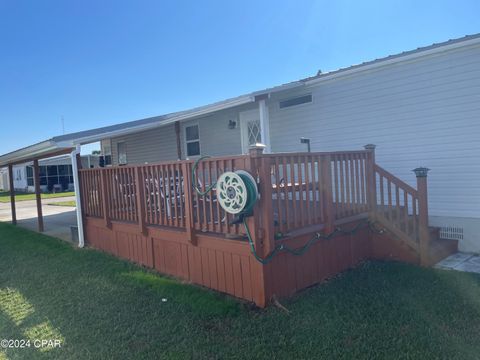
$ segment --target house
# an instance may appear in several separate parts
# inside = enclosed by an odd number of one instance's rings
[[[0,166],[8,166],[11,174],[15,165],[31,161],[39,180],[39,159],[70,153],[76,197],[80,247],[87,244],[169,274],[264,305],[274,295],[286,296],[316,283],[365,259],[398,259],[428,265],[460,249],[473,252],[480,252],[480,188],[476,183],[480,170],[479,155],[480,112],[480,33],[326,73],[189,110],[61,136],[0,156]],[[251,217],[247,216],[243,227],[220,204],[218,193],[200,194],[216,183],[222,174],[234,170],[248,171],[259,190]],[[100,141],[106,168],[77,169],[80,146]],[[41,198],[37,197],[39,229],[43,229]],[[284,251],[312,243],[311,252]],[[213,156],[199,164],[196,180],[194,161],[203,155]],[[15,223],[15,203],[12,199],[12,216]],[[265,145],[264,151],[257,147],[258,142]]]
[[[431,223],[441,227],[442,236],[460,240],[460,250],[480,253],[480,187],[478,183],[479,170],[480,141],[480,35],[474,35],[410,51],[304,79],[189,111],[127,123],[108,129],[101,140],[103,153],[110,158],[113,165],[148,163],[176,159],[193,158],[202,154],[216,156],[246,153],[250,144],[258,142],[266,143],[268,152],[290,152],[307,150],[300,137],[310,138],[311,151],[334,151],[356,148],[368,143],[377,144],[377,162],[410,184],[415,184],[415,177],[411,170],[420,163],[432,169],[429,184],[429,206]]]
[[[73,190],[73,180],[71,160],[69,156],[60,156],[39,161],[40,177],[40,187],[43,192],[49,192],[53,191],[54,185],[57,185],[57,191]],[[19,192],[34,192],[34,181],[33,166],[32,162],[29,162],[13,166],[13,181],[15,190]],[[94,155],[83,155],[81,158],[83,168],[99,167],[99,157]],[[7,169],[1,169],[0,174],[0,189],[7,191],[9,190],[9,181]]]

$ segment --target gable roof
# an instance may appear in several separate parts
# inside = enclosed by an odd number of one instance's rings
[[[103,139],[147,130],[175,122],[202,116],[218,111],[254,102],[259,95],[269,94],[310,85],[342,76],[346,76],[357,72],[364,71],[398,62],[411,60],[416,58],[472,45],[480,44],[480,33],[426,46],[347,67],[305,78],[299,80],[232,98],[187,110],[118,124],[79,132],[54,137],[50,139],[0,156],[0,166],[4,166],[10,163],[17,162],[34,157],[46,156],[56,150],[63,149],[71,149],[78,145],[99,141]]]

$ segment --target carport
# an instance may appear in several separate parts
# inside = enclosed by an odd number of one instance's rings
[[[37,230],[43,233],[45,228],[40,185],[40,170],[39,161],[45,159],[67,154],[70,154],[71,158],[74,187],[77,204],[77,221],[79,233],[79,246],[83,246],[83,227],[81,213],[80,195],[78,174],[78,170],[81,166],[80,155],[80,145],[66,144],[59,143],[54,138],[46,141],[29,146],[0,156],[0,167],[8,167],[10,195],[10,201],[12,224],[17,226],[17,208],[15,200],[14,178],[13,169],[14,165],[32,162],[33,166],[35,195],[37,212]]]

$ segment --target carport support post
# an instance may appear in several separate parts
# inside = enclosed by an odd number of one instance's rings
[[[78,247],[83,248],[84,246],[84,231],[81,199],[79,177],[79,169],[81,165],[80,154],[81,146],[77,144],[76,150],[72,151],[71,156],[72,170],[74,181],[74,186],[76,205],[77,218],[78,234],[79,240]]]
[[[13,174],[13,166],[14,165],[10,164],[8,166],[9,184],[10,196],[11,208],[12,220],[12,224],[15,225],[17,224],[16,214],[15,195],[14,183]]]
[[[34,165],[34,181],[36,198],[37,212],[38,225],[38,229],[39,233],[44,231],[44,226],[42,208],[41,196],[40,185],[39,164],[38,159],[35,159],[33,163]]]

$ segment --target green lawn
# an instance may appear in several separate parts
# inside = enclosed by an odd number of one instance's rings
[[[61,206],[72,207],[76,207],[76,201],[72,200],[74,201],[64,201],[52,203],[47,204],[49,205],[54,206]]]
[[[320,286],[314,287],[283,303],[290,311],[290,315],[277,308],[261,310],[219,294],[162,277],[131,264],[93,250],[79,250],[51,238],[0,223],[0,339],[60,339],[63,347],[54,349],[8,349],[2,356],[9,359],[191,359],[311,359],[478,359],[480,352],[480,277],[472,274],[429,269],[397,263],[369,262]]]
[[[63,192],[61,193],[47,193],[41,194],[41,198],[44,199],[58,198],[71,196],[75,196],[75,192]],[[18,191],[15,195],[15,200],[18,201],[35,200],[35,194],[27,193],[18,193]],[[10,192],[0,192],[0,203],[6,203],[10,202]]]

